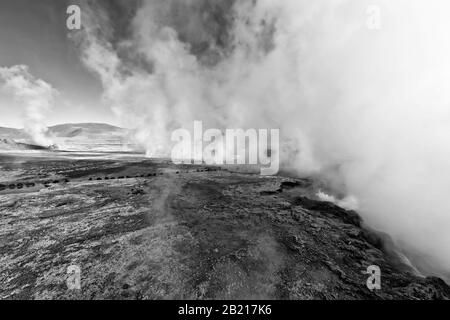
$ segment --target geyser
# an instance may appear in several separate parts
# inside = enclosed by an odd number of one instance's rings
[[[225,128],[281,128],[281,165],[301,175],[315,173],[321,174],[342,193],[359,204],[360,212],[369,224],[392,235],[397,243],[426,255],[438,267],[450,271],[450,199],[447,194],[450,184],[450,66],[449,18],[450,4],[447,0],[426,1],[422,0],[371,1],[351,0],[324,1],[286,0],[228,1],[186,0],[148,1],[115,1],[113,7],[102,1],[81,3],[85,18],[83,31],[72,36],[80,46],[84,63],[101,78],[104,88],[104,97],[125,125],[135,128],[135,139],[153,156],[168,156],[170,152],[170,136],[173,129],[190,126],[196,119],[204,121],[206,127]],[[367,7],[377,5],[382,21],[379,29],[367,28]],[[117,20],[117,12],[127,12]]]
[[[51,139],[47,134],[48,129],[45,123],[45,118],[47,113],[53,105],[55,96],[57,92],[51,85],[46,82],[31,75],[26,65],[16,65],[11,67],[0,67],[0,85],[2,84],[4,88],[12,94],[16,100],[24,106],[24,119],[23,123],[25,131],[29,134],[35,143],[42,146],[48,147],[53,144]]]

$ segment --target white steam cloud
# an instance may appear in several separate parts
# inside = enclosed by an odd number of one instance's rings
[[[45,123],[47,113],[53,105],[55,95],[57,94],[56,90],[48,83],[31,75],[27,66],[23,65],[16,65],[11,67],[0,67],[0,85],[14,96],[17,101],[24,105],[24,129],[31,137],[36,144],[43,146],[48,146],[52,145],[52,141],[47,134],[48,129]]]
[[[203,0],[156,1],[147,0],[138,8],[129,26],[129,36],[115,40],[107,13],[93,8],[81,40],[85,64],[100,76],[105,89],[105,97],[119,117],[136,130],[136,138],[151,156],[168,155],[170,151],[170,132],[179,127],[190,128],[194,120],[201,120],[212,128],[280,128],[284,167],[302,174],[318,173],[324,175],[339,192],[357,202],[364,218],[371,226],[390,233],[396,241],[430,256],[437,266],[450,270],[450,109],[450,3],[446,0],[381,0],[375,1],[353,0],[305,0],[211,1],[209,6]],[[229,23],[226,31],[213,33],[219,26],[208,24],[208,12],[212,7],[225,12],[221,18]],[[381,29],[372,30],[366,26],[368,5],[377,5],[381,14]]]
[[[358,210],[359,208],[358,201],[355,197],[351,196],[345,197],[346,198],[340,200],[335,198],[335,196],[327,194],[321,190],[319,190],[316,195],[320,200],[326,202],[330,202],[345,209],[350,210]]]

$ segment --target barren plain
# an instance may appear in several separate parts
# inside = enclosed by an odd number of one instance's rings
[[[35,152],[24,153],[1,153],[0,162],[0,299],[443,299],[450,299],[450,290],[443,280],[418,276],[389,249],[383,236],[366,228],[357,213],[316,199],[317,183],[309,179],[295,179],[283,176],[265,177],[231,167],[175,165],[168,161],[149,159],[130,153]],[[367,289],[365,271],[369,265],[378,265],[382,271],[382,290]],[[66,283],[67,267],[77,265],[81,270],[81,290],[69,290]]]

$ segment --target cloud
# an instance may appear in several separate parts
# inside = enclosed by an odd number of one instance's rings
[[[101,78],[104,88],[104,97],[123,121],[134,128],[136,141],[143,145],[150,156],[162,156],[170,154],[170,131],[180,127],[190,128],[194,120],[202,120],[205,126],[223,128],[281,128],[282,165],[300,175],[321,174],[344,195],[354,197],[365,220],[372,226],[390,233],[398,243],[405,242],[411,247],[430,255],[439,266],[450,270],[450,202],[447,192],[450,184],[450,92],[447,87],[450,82],[450,45],[448,41],[450,4],[445,0],[426,1],[416,0],[378,1],[326,0],[308,1],[304,0],[212,1],[190,0],[154,1],[148,0],[137,6],[120,34],[110,12],[98,5],[91,5],[88,22],[78,40],[86,66]],[[374,4],[380,7],[382,20],[381,29],[376,31],[366,28],[367,7]]]

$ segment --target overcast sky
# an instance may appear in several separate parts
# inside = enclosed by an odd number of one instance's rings
[[[102,86],[97,78],[83,66],[78,53],[73,43],[67,37],[69,31],[66,28],[66,10],[70,1],[62,0],[0,0],[0,67],[9,67],[20,64],[28,65],[32,75],[47,82],[60,92],[57,102],[47,121],[48,125],[69,122],[104,122],[117,124],[111,109],[101,101]],[[22,127],[22,108],[5,91],[0,91],[0,126],[17,127]]]

